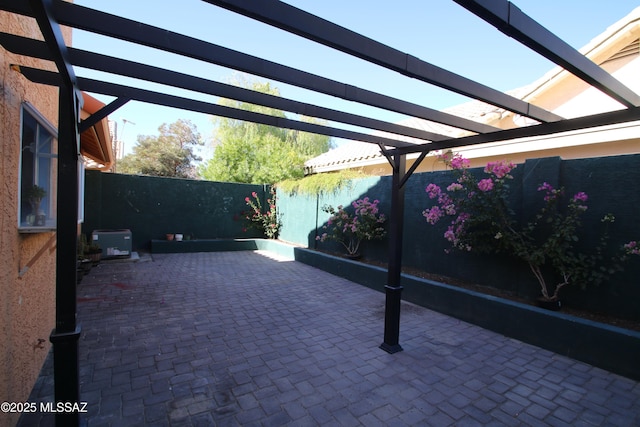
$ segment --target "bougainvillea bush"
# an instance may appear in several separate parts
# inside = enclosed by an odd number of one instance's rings
[[[537,189],[541,195],[541,208],[526,223],[521,224],[509,205],[511,171],[517,166],[512,163],[501,161],[491,162],[486,165],[483,178],[478,179],[469,170],[469,161],[458,154],[447,152],[438,157],[453,171],[457,179],[444,189],[433,183],[426,186],[427,194],[434,204],[422,212],[428,223],[433,225],[445,218],[450,221],[443,237],[451,244],[451,250],[498,254],[515,257],[525,262],[539,283],[542,299],[557,300],[561,289],[570,285],[587,286],[600,284],[616,272],[622,270],[622,264],[632,255],[640,255],[638,241],[631,241],[621,246],[614,255],[607,255],[609,240],[608,227],[616,218],[611,214],[607,214],[600,220],[599,243],[588,251],[579,244],[583,234],[582,214],[587,210],[588,195],[582,191],[567,197],[563,188],[555,188],[547,182],[541,183]]]
[[[322,210],[331,215],[327,223],[323,228],[323,233],[317,236],[316,240],[323,242],[327,240],[334,240],[343,245],[349,255],[353,256],[357,255],[362,241],[365,240],[382,239],[386,234],[383,224],[386,220],[385,215],[379,212],[378,204],[380,200],[375,200],[371,201],[368,196],[353,202],[352,205],[354,212],[350,213],[340,204],[337,208],[328,205],[323,206]]]
[[[264,233],[265,237],[272,239],[277,239],[281,226],[281,215],[277,212],[276,201],[277,200],[275,187],[271,187],[270,192],[270,197],[265,200],[268,207],[264,212],[258,194],[252,191],[251,198],[246,196],[245,201],[250,210],[241,213],[241,216],[247,221],[249,227],[257,229]]]

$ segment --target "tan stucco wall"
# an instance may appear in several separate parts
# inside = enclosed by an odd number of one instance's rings
[[[490,150],[481,146],[453,149],[464,157],[470,159],[470,167],[484,167],[488,162],[502,160],[519,164],[523,163],[528,159],[551,157],[560,157],[566,160],[583,158],[602,157],[615,155],[640,154],[640,127],[637,127],[637,138],[589,144],[578,146],[556,147],[548,149],[534,149],[533,143],[527,147],[527,151],[522,151],[503,149]],[[367,175],[384,176],[393,174],[388,161],[382,157],[362,164],[348,163],[353,165],[352,169],[358,170]],[[446,166],[430,153],[420,164],[414,172],[418,173],[445,170]],[[408,155],[407,162],[407,169],[412,166],[417,155]],[[499,152],[493,155],[492,151]]]
[[[489,161],[506,160],[521,164],[527,159],[559,156],[567,160],[571,159],[620,155],[640,153],[640,121],[616,126],[606,126],[566,137],[556,135],[527,138],[515,141],[486,144],[470,147],[460,147],[454,150],[470,160],[472,167],[482,167]],[[559,84],[535,97],[536,104],[557,114],[569,118],[594,114],[621,108],[620,104],[601,92],[573,76],[566,76],[558,80]],[[635,92],[640,94],[640,53],[604,63],[602,67]],[[344,164],[367,174],[376,175],[390,175],[392,171],[388,161],[382,157],[374,160],[366,160],[360,164],[354,161]],[[444,165],[434,160],[434,156],[427,156],[415,172],[426,172],[443,169]],[[506,113],[498,120],[489,124],[505,129],[515,127],[512,113]],[[413,164],[412,156],[408,156],[407,167]]]
[[[54,233],[19,234],[18,229],[19,165],[20,159],[20,115],[22,102],[28,101],[57,128],[58,92],[56,88],[31,83],[8,66],[13,63],[52,69],[52,64],[10,54],[0,47],[0,81],[2,92],[0,107],[0,205],[3,213],[0,219],[0,319],[2,326],[0,337],[0,401],[23,402],[27,399],[50,348],[49,336],[55,325],[55,238],[50,247],[46,249],[29,270],[20,277],[20,271],[51,239]],[[0,30],[28,37],[42,38],[34,20],[0,11]],[[0,414],[0,426],[15,424],[20,414]],[[70,40],[71,30],[65,29],[65,37]]]

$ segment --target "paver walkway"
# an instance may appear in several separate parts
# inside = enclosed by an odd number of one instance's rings
[[[153,262],[123,263],[104,262],[80,283],[78,312],[84,330],[80,343],[81,400],[88,402],[88,413],[81,418],[86,426],[361,426],[640,426],[640,383],[416,306],[403,303],[400,341],[405,351],[390,356],[381,349],[385,295],[297,262],[279,260],[259,251],[154,255]],[[33,400],[52,401],[52,381],[49,362],[32,393]],[[36,415],[22,418],[22,426],[50,425],[52,419]]]

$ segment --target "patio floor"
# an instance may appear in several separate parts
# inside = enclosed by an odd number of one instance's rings
[[[403,303],[400,342],[405,351],[391,355],[378,348],[382,341],[385,295],[298,262],[285,261],[267,253],[250,251],[155,255],[142,258],[140,262],[102,262],[78,286],[78,316],[84,330],[80,342],[81,401],[87,402],[88,413],[82,415],[83,426],[233,426],[238,425],[365,426],[636,426],[640,425],[640,383],[408,303]],[[47,361],[30,400],[52,402],[51,360]],[[53,417],[32,413],[22,418],[20,426],[53,425]]]

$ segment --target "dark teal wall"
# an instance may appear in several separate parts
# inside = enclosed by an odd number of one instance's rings
[[[320,243],[315,240],[316,236],[324,232],[321,228],[331,216],[322,210],[323,206],[330,205],[336,208],[340,205],[349,206],[352,202],[368,195],[380,195],[371,198],[380,200],[380,208],[382,212],[390,212],[389,196],[390,192],[390,181],[381,179],[377,177],[371,177],[353,181],[344,188],[337,192],[315,196],[278,193],[278,206],[282,213],[283,226],[280,239],[286,241],[302,245],[311,248],[319,248],[330,251],[343,252],[343,247],[334,242],[328,242]],[[378,258],[386,258],[387,247],[384,241],[374,241],[362,246],[364,256]]]
[[[292,195],[279,191],[277,195],[277,205],[279,212],[286,213],[281,218],[283,226],[279,239],[284,241],[291,242],[313,248],[314,240],[311,234],[316,228],[318,211],[317,206],[317,197]]]
[[[247,210],[245,198],[255,191],[264,203],[266,187],[259,185],[211,182],[185,179],[165,178],[102,173],[95,171],[86,171],[85,220],[82,232],[89,233],[96,229],[131,229],[134,249],[148,249],[151,239],[164,239],[166,233],[176,233],[189,234],[201,238],[261,237],[260,233],[253,230],[242,232],[247,223],[236,220],[240,212]]]

